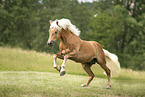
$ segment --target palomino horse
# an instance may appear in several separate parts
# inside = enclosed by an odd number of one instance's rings
[[[59,47],[60,52],[56,54],[53,55],[54,61],[54,68],[60,71],[60,76],[63,76],[65,73],[65,64],[68,58],[76,62],[78,62],[82,64],[83,69],[87,72],[89,76],[89,80],[84,84],[80,85],[84,87],[87,86],[88,86],[93,79],[95,75],[93,73],[90,67],[94,64],[97,63],[104,69],[107,75],[108,79],[108,83],[107,87],[108,89],[111,88],[111,81],[110,83],[111,72],[109,68],[108,68],[106,64],[106,60],[104,52],[101,46],[98,42],[92,41],[86,41],[82,40],[78,37],[80,33],[80,31],[73,25],[71,23],[68,19],[62,19],[60,20],[56,20],[52,22],[50,20],[51,27],[50,25],[49,34],[49,38],[47,43],[49,46],[53,46],[54,42],[58,40],[61,40]],[[63,62],[61,66],[58,66],[56,63],[56,59],[58,58],[63,59]],[[106,50],[105,53],[107,53],[108,54]]]

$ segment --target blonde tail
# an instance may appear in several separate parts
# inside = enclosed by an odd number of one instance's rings
[[[111,75],[112,77],[116,77],[119,76],[120,72],[120,64],[118,60],[118,57],[114,54],[111,53],[104,49],[102,50],[104,51],[106,58],[106,63],[107,67],[111,70]]]

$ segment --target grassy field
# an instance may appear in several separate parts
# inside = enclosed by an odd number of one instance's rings
[[[94,80],[92,82],[89,87],[85,88],[80,87],[80,85],[86,82],[88,78],[87,74],[84,72],[80,64],[77,64],[71,61],[68,61],[66,65],[66,70],[67,74],[65,76],[61,77],[60,77],[58,72],[54,69],[53,68],[53,64],[52,55],[51,55],[44,53],[40,53],[33,51],[28,51],[14,48],[14,49],[6,47],[0,47],[0,97],[69,97],[67,96],[76,97],[87,97],[102,96],[107,97],[120,96],[125,97],[123,96],[129,97],[127,96],[135,97],[139,96],[141,97],[145,96],[145,72],[143,71],[135,71],[127,69],[121,69],[121,72],[120,77],[112,78],[112,88],[109,90],[106,89],[107,81],[107,79],[105,75],[103,75],[103,71],[99,66],[95,65],[92,68],[96,76]],[[58,60],[58,64],[60,64],[63,62],[60,60]]]

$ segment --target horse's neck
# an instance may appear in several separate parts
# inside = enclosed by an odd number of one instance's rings
[[[68,30],[64,30],[60,33],[62,33],[61,37],[61,41],[63,45],[65,48],[65,49],[70,48],[68,49],[73,49],[73,45],[71,44],[74,44],[79,40],[81,39],[77,36],[73,34],[69,31]]]

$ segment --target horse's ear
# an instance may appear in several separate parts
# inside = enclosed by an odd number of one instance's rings
[[[56,24],[60,27],[58,23],[58,19],[56,22]]]
[[[52,23],[51,19],[50,21],[49,19],[50,25]]]

